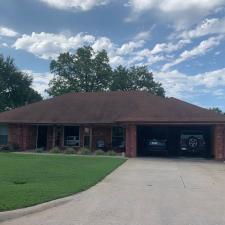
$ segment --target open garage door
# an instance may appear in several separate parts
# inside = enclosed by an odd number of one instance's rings
[[[201,157],[208,158],[212,157],[211,144],[212,146],[212,128],[209,126],[175,126],[156,125],[152,126],[137,126],[137,148],[139,156],[176,156],[197,157]]]

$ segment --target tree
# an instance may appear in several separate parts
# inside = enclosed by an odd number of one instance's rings
[[[209,110],[211,110],[219,114],[221,114],[225,115],[225,114],[221,109],[217,107],[212,107],[214,108],[209,108]]]
[[[148,70],[147,66],[132,67],[128,69],[120,65],[113,72],[113,78],[112,83],[110,89],[114,91],[117,90],[127,91],[132,90],[144,90],[156,95],[163,96],[165,96],[165,91],[160,83],[154,81],[153,76],[153,74]]]
[[[77,92],[83,92],[106,91],[111,80],[111,68],[109,64],[109,60],[106,51],[104,50],[96,52],[89,46],[84,46],[86,47],[79,48],[75,54],[66,53],[60,54],[57,60],[52,60],[50,67],[50,71],[56,76],[52,79],[49,84],[50,88],[46,91],[52,96],[55,96],[72,91]]]
[[[18,70],[15,65],[13,60],[9,56],[5,59],[1,54],[0,57],[0,111],[3,111],[15,108],[21,106],[22,106],[28,103],[31,103],[42,100],[42,97],[31,87],[32,83],[32,77]]]
[[[165,95],[165,91],[160,83],[154,81],[153,76],[146,66],[126,68],[122,66],[112,69],[109,63],[109,59],[106,51],[104,50],[96,52],[89,46],[85,46],[80,48],[79,48],[75,54],[66,53],[60,54],[56,60],[52,60],[50,64],[50,71],[54,74],[54,78],[50,81],[48,90],[46,91],[52,96],[56,96],[70,92],[80,92],[111,91],[123,90],[121,91],[140,90],[148,91],[156,95],[163,96]]]
[[[112,82],[110,88],[110,90],[115,91],[119,90],[126,91],[132,90],[133,86],[133,81],[131,77],[128,76],[132,75],[129,73],[129,70],[121,65],[114,69],[112,77]]]

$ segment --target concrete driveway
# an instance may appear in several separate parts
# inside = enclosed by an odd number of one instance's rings
[[[202,160],[180,159],[136,158],[138,159],[130,159],[118,169],[97,185],[85,192],[73,196],[71,201],[65,204],[36,213],[2,223],[2,225],[225,225],[225,164],[221,162]]]

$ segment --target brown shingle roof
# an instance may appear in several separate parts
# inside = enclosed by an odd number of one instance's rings
[[[84,93],[70,93],[57,97],[32,104],[6,112],[0,113],[0,123],[24,123],[47,124],[89,124],[93,123],[98,124],[121,122],[158,123],[225,123],[225,116],[213,112],[205,109],[182,101],[174,98],[164,98],[153,95],[147,92],[131,91],[133,92],[106,92]]]

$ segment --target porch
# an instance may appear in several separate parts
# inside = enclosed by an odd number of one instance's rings
[[[100,149],[105,151],[112,150],[119,152],[125,152],[125,127],[116,126],[110,125],[105,126],[101,125],[89,126],[79,125],[81,126],[63,125],[9,125],[8,130],[8,143],[17,143],[22,150],[30,150],[38,148],[42,148],[48,150],[56,146],[63,149],[70,147],[77,149],[82,148],[87,148],[93,151]]]

